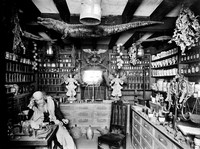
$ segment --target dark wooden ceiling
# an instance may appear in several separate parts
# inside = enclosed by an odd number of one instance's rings
[[[130,47],[132,43],[140,39],[143,35],[149,34],[148,38],[166,35],[172,36],[174,27],[175,27],[175,23],[177,16],[176,12],[179,10],[181,5],[185,5],[191,8],[191,9],[196,15],[200,15],[200,0],[161,0],[157,7],[150,14],[146,15],[142,12],[137,10],[142,7],[148,9],[149,4],[153,4],[160,0],[127,0],[126,4],[122,7],[123,9],[121,14],[115,14],[117,15],[109,14],[109,10],[107,14],[101,17],[101,24],[111,25],[115,24],[119,24],[142,20],[161,21],[165,24],[161,24],[152,26],[144,27],[132,30],[125,33],[121,33],[115,34],[109,37],[103,38],[105,39],[100,38],[89,41],[81,39],[67,39],[70,41],[62,41],[68,43],[72,42],[76,42],[77,46],[82,46],[91,42],[94,47],[100,44],[106,47],[111,48],[119,42],[123,44],[126,48]],[[19,10],[20,23],[22,27],[22,29],[39,36],[38,32],[43,32],[47,34],[50,38],[55,39],[61,40],[61,36],[57,33],[55,31],[49,30],[40,25],[36,23],[38,17],[54,18],[71,24],[80,24],[79,19],[80,14],[70,12],[72,9],[68,4],[69,1],[65,0],[53,0],[54,3],[59,13],[45,13],[41,12],[39,8],[34,4],[32,0],[17,0],[17,6]],[[142,45],[147,47],[156,44],[153,42],[149,42]],[[113,4],[116,0],[112,0]],[[168,15],[171,13],[173,15]]]

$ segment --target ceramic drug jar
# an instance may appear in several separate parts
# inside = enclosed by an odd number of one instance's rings
[[[71,129],[71,134],[74,139],[77,139],[81,137],[82,135],[81,129],[78,127],[77,127],[76,123],[74,128],[73,126]]]
[[[90,124],[86,131],[86,138],[89,140],[93,139],[94,133],[93,129],[92,128]]]

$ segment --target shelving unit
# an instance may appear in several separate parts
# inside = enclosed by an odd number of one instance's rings
[[[149,68],[150,62],[150,55],[145,55],[146,58],[140,61],[139,60],[135,66],[134,66],[130,64],[129,59],[128,53],[123,53],[122,60],[123,58],[124,63],[121,69],[125,72],[127,73],[127,80],[128,80],[126,85],[123,90],[124,92],[127,91],[131,91],[138,90],[142,91],[144,87],[143,80],[144,79],[143,77],[145,76],[145,87],[146,90],[150,90],[150,66]],[[116,71],[114,70],[118,67],[116,67],[116,53],[109,53],[109,59],[111,63],[109,63],[109,68],[110,72]],[[145,75],[144,74],[144,65],[145,67]]]
[[[74,68],[74,65],[72,61],[71,52],[71,47],[66,47],[63,49],[60,47],[59,47],[57,56],[54,61],[50,61],[50,59],[43,60],[39,65],[38,78],[38,90],[40,90],[44,91],[48,94],[55,95],[59,94],[64,95],[66,91],[65,85],[63,84],[62,75],[66,74],[70,74]]]
[[[35,73],[33,69],[33,60],[27,57],[31,57],[31,56],[27,54],[26,57],[23,55],[17,54],[10,52],[6,51],[5,54],[6,68],[5,77],[5,81],[6,95],[8,108],[8,118],[11,118],[14,122],[18,122],[19,120],[19,116],[18,114],[22,111],[27,108],[32,91],[34,87],[35,79]]]

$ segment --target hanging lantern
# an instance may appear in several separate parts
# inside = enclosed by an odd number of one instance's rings
[[[141,44],[140,44],[137,50],[137,58],[142,58],[144,55],[144,50]]]
[[[52,44],[49,43],[47,47],[47,49],[46,53],[48,56],[52,56],[54,53],[52,48]]]
[[[101,8],[100,6],[101,0],[82,0],[81,5],[80,21],[82,24],[87,25],[97,25],[101,23]]]

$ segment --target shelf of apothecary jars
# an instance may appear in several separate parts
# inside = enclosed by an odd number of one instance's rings
[[[185,64],[194,63],[200,63],[200,58],[197,60],[185,61],[181,61],[181,64]]]
[[[174,56],[178,54],[178,48],[174,48],[172,49],[171,49],[167,51],[163,51],[159,53],[158,53],[155,55],[152,55],[151,58],[151,62],[152,62],[164,59]],[[155,56],[158,55],[159,55],[159,54],[162,56]]]
[[[62,93],[66,93],[65,88],[60,86],[61,85],[39,85],[38,88],[39,90],[43,90],[47,92],[51,92]]]
[[[167,68],[174,67],[178,67],[178,63],[170,65],[159,67],[151,67],[151,69],[156,69]]]
[[[171,77],[175,77],[175,75],[164,75],[162,76],[151,76],[154,78],[162,78],[166,77],[170,78]]]
[[[189,77],[200,77],[200,73],[196,73],[192,74],[183,74],[184,76]]]

